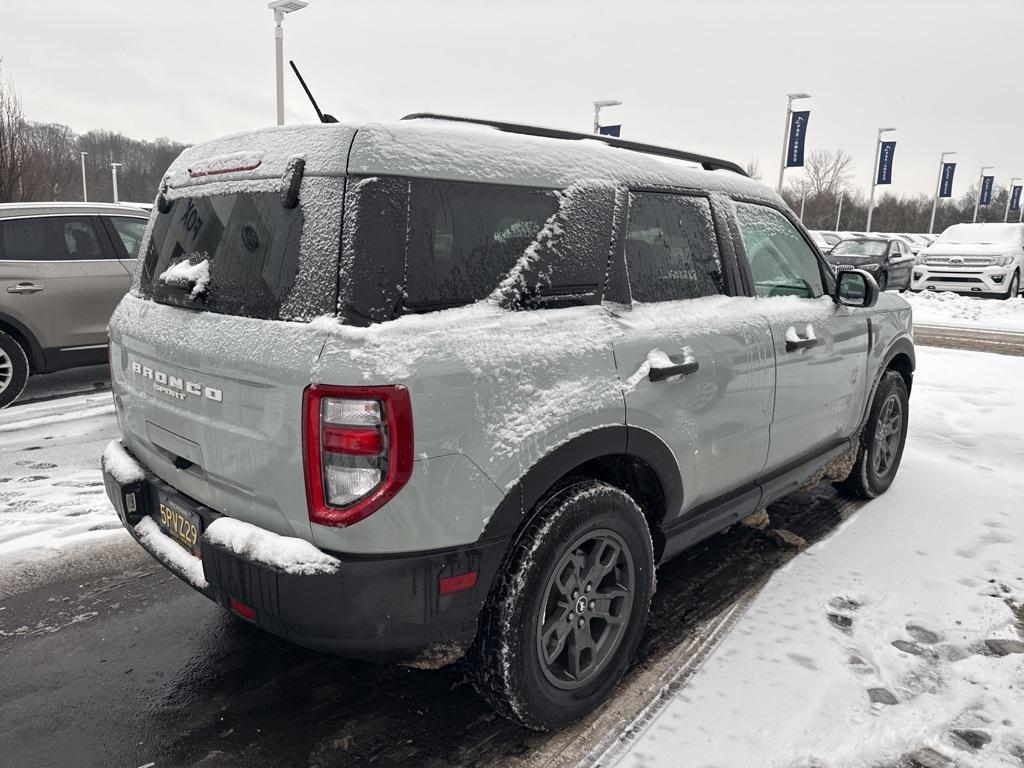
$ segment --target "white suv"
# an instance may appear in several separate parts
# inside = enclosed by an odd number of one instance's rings
[[[960,224],[948,227],[933,244],[918,254],[911,281],[911,290],[942,290],[965,294],[994,296],[1005,299],[1017,296],[1021,287],[1021,276],[1024,272],[1024,224],[982,223],[978,224]]]

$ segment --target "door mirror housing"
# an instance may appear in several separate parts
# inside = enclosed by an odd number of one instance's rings
[[[833,297],[835,302],[841,305],[866,308],[873,307],[878,301],[879,289],[874,277],[864,270],[854,269],[839,271],[836,281],[836,290]]]

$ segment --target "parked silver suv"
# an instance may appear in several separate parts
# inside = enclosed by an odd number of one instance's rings
[[[21,394],[30,373],[45,373],[82,365],[103,363],[107,355],[107,324],[116,305],[127,292],[147,220],[145,211],[125,205],[66,203],[0,204],[0,409],[10,404]]]
[[[435,116],[416,116],[396,123],[300,126],[237,135],[186,150],[166,175],[134,285],[110,323],[115,405],[124,439],[109,446],[102,459],[108,493],[129,530],[151,554],[205,595],[246,620],[304,646],[360,658],[439,666],[465,656],[477,689],[500,713],[536,729],[558,728],[581,717],[609,695],[627,668],[647,619],[656,565],[801,486],[824,477],[869,498],[891,485],[903,452],[914,358],[908,305],[860,270],[832,273],[782,200],[726,161],[609,138]]]

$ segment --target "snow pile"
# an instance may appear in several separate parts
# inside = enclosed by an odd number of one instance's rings
[[[207,258],[195,264],[191,264],[188,258],[184,259],[172,265],[160,274],[159,278],[164,284],[184,288],[192,286],[190,295],[194,299],[205,292],[210,282],[210,264]]]
[[[145,479],[145,471],[125,450],[120,440],[112,440],[107,446],[102,455],[103,465],[119,483],[124,484],[139,482]]]
[[[140,541],[150,553],[154,554],[166,567],[197,588],[204,589],[208,587],[201,560],[188,552],[179,544],[161,531],[158,524],[149,516],[142,518],[134,529]]]
[[[1024,332],[1024,298],[1020,297],[1004,300],[963,296],[950,292],[939,292],[925,291],[917,293],[907,292],[901,295],[912,305],[915,324],[960,327],[969,327],[981,329]]]
[[[306,575],[335,573],[341,564],[338,560],[324,553],[303,539],[282,536],[234,518],[222,517],[212,522],[203,535],[207,542],[220,546],[237,555],[291,574]]]
[[[1024,359],[979,353],[919,348],[908,444],[898,478],[887,494],[864,505],[829,538],[804,552],[777,573],[731,632],[687,685],[657,715],[618,764],[624,766],[676,765],[683,754],[687,766],[725,768],[875,768],[900,765],[956,765],[962,768],[1019,768],[1024,757],[1024,652],[1024,599],[1024,520],[1018,503],[1024,488]]]

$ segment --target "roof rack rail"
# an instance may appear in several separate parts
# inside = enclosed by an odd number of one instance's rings
[[[428,119],[475,124],[489,126],[505,132],[548,138],[571,140],[590,140],[599,141],[614,147],[625,149],[646,154],[661,156],[698,163],[706,170],[728,170],[747,177],[746,171],[738,165],[729,161],[686,151],[625,140],[615,137],[554,129],[514,123],[431,113],[413,113],[401,118],[405,120]]]

